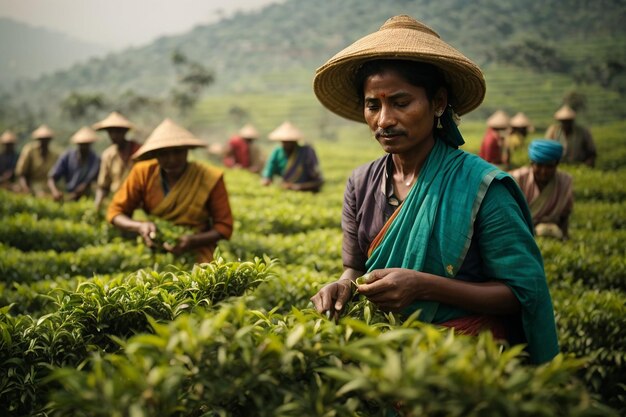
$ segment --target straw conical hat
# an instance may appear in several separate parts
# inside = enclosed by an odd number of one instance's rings
[[[554,119],[559,120],[572,120],[576,118],[576,113],[571,107],[567,105],[563,105],[554,115]]]
[[[258,131],[256,129],[253,125],[248,123],[239,130],[238,135],[243,138],[252,139],[258,139],[259,135]]]
[[[123,128],[130,129],[134,128],[133,124],[127,119],[119,113],[114,111],[115,112],[110,113],[106,118],[96,123],[91,127],[96,130],[101,130],[109,128]]]
[[[529,128],[531,127],[531,123],[528,117],[522,112],[519,112],[513,116],[510,120],[510,125],[511,127],[520,128]]]
[[[16,143],[17,139],[16,135],[11,131],[6,129],[0,137],[0,143],[5,144]]]
[[[86,126],[84,126],[77,131],[71,138],[71,142],[75,144],[92,143],[98,140],[97,133],[92,129]]]
[[[492,114],[487,120],[487,126],[496,129],[505,129],[509,127],[510,119],[506,112],[502,110],[498,110]]]
[[[303,138],[302,132],[291,123],[289,121],[285,121],[268,135],[269,139],[275,141],[297,141]]]
[[[32,132],[32,138],[34,139],[53,138],[54,136],[54,132],[46,125],[44,124],[40,126],[37,129]]]
[[[146,159],[150,157],[147,154],[153,151],[166,148],[184,147],[189,148],[206,147],[207,143],[197,138],[189,131],[178,125],[170,119],[167,118],[157,126],[144,143],[133,155],[133,159]]]
[[[388,19],[379,30],[360,39],[338,53],[317,70],[314,80],[314,91],[319,101],[330,110],[343,117],[365,123],[362,105],[355,84],[355,75],[358,69],[364,62],[379,59],[402,59],[429,63],[439,68],[442,72],[449,89],[447,98],[457,114],[462,115],[478,107],[484,98],[486,90],[485,80],[479,67],[453,47],[444,42],[434,30],[407,15],[400,15]]]

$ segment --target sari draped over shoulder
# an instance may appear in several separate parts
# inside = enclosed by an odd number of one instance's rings
[[[203,166],[190,162],[182,177],[178,180],[159,204],[151,210],[151,214],[176,224],[191,227],[197,231],[207,225],[208,221],[205,204],[211,192],[221,177],[222,173],[219,169],[208,166]],[[211,247],[202,247],[197,249],[199,257],[202,261],[211,260],[215,248],[213,244]]]
[[[310,146],[304,146],[298,146],[296,149],[288,158],[286,166],[282,176],[284,181],[295,183],[304,183],[313,180],[309,167],[313,167],[317,165],[317,159],[313,150]]]
[[[571,211],[573,198],[572,193],[572,177],[564,173],[557,172],[553,179],[540,191],[533,180],[533,190],[529,190],[522,188],[525,194],[532,197],[528,199],[532,217],[535,223],[554,223],[559,224],[562,217]],[[532,184],[526,184],[529,188]]]
[[[437,275],[445,279],[454,279],[465,258],[472,239],[476,217],[489,187],[494,180],[501,181],[520,207],[528,232],[532,236],[532,220],[524,197],[513,178],[476,156],[448,146],[437,140],[420,173],[417,181],[400,207],[390,219],[370,247],[366,266],[368,270],[396,267],[411,269]],[[522,307],[522,322],[532,362],[543,362],[552,358],[558,351],[552,304],[541,259],[537,264],[537,272],[528,276],[518,272],[520,267],[514,260],[504,259],[486,280],[496,279],[508,285],[519,300]],[[416,301],[403,312],[408,314],[420,309],[420,320],[430,322],[450,307],[436,302]],[[516,242],[502,241],[503,237],[484,236],[480,237],[493,245],[516,245]],[[540,256],[526,248],[520,248],[530,256]]]

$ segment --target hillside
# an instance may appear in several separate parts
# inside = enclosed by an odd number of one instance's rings
[[[302,0],[288,0],[256,12],[240,13],[215,24],[197,27],[186,34],[161,38],[149,45],[91,60],[22,85],[9,93],[14,103],[24,102],[35,108],[34,113],[55,114],[50,107],[74,91],[99,92],[115,97],[125,92],[153,97],[165,97],[177,79],[170,59],[175,50],[213,69],[216,82],[208,89],[209,95],[255,94],[280,96],[294,94],[311,95],[307,111],[318,111],[316,102],[310,93],[312,75],[315,69],[336,52],[357,38],[376,29],[390,16],[405,13],[421,19],[440,33],[442,37],[478,63],[485,71],[488,87],[486,102],[469,117],[483,118],[496,108],[503,107],[511,112],[523,110],[533,119],[545,123],[567,92],[585,95],[587,107],[582,116],[599,123],[626,118],[626,109],[621,100],[626,93],[626,25],[626,8],[622,0],[601,0],[594,2],[546,0],[529,0],[525,2],[489,0],[451,0],[436,2],[421,0],[397,0],[382,2],[374,0],[320,0],[313,2]],[[48,109],[42,109],[38,103],[46,103]]]
[[[35,78],[54,71],[67,68],[76,63],[91,57],[102,55],[107,49],[103,46],[78,40],[58,32],[21,23],[8,18],[0,18],[0,77],[0,84],[5,86],[14,82],[19,78]]]

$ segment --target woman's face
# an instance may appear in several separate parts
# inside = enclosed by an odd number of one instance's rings
[[[187,161],[188,149],[184,148],[166,148],[155,151],[155,155],[161,169],[166,172],[166,174],[174,176],[180,176],[186,168]]]
[[[400,154],[414,149],[426,144],[430,144],[434,141],[433,132],[436,114],[445,109],[446,101],[445,90],[439,90],[432,102],[428,99],[424,88],[412,85],[392,69],[387,69],[382,72],[369,76],[364,82],[364,115],[367,123],[385,152],[393,154]]]

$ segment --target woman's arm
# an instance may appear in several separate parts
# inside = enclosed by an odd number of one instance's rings
[[[408,269],[396,268],[375,270],[368,274],[367,284],[357,286],[359,293],[365,296],[383,310],[394,311],[401,311],[415,301],[433,301],[458,307],[478,313],[503,315],[519,312],[520,304],[513,292],[506,284],[496,281],[481,282],[479,283],[457,280]]]
[[[152,247],[154,244],[152,239],[156,237],[157,227],[153,222],[145,222],[134,220],[125,214],[121,213],[112,218],[111,223],[115,226],[123,230],[134,232],[141,236],[147,246]]]

